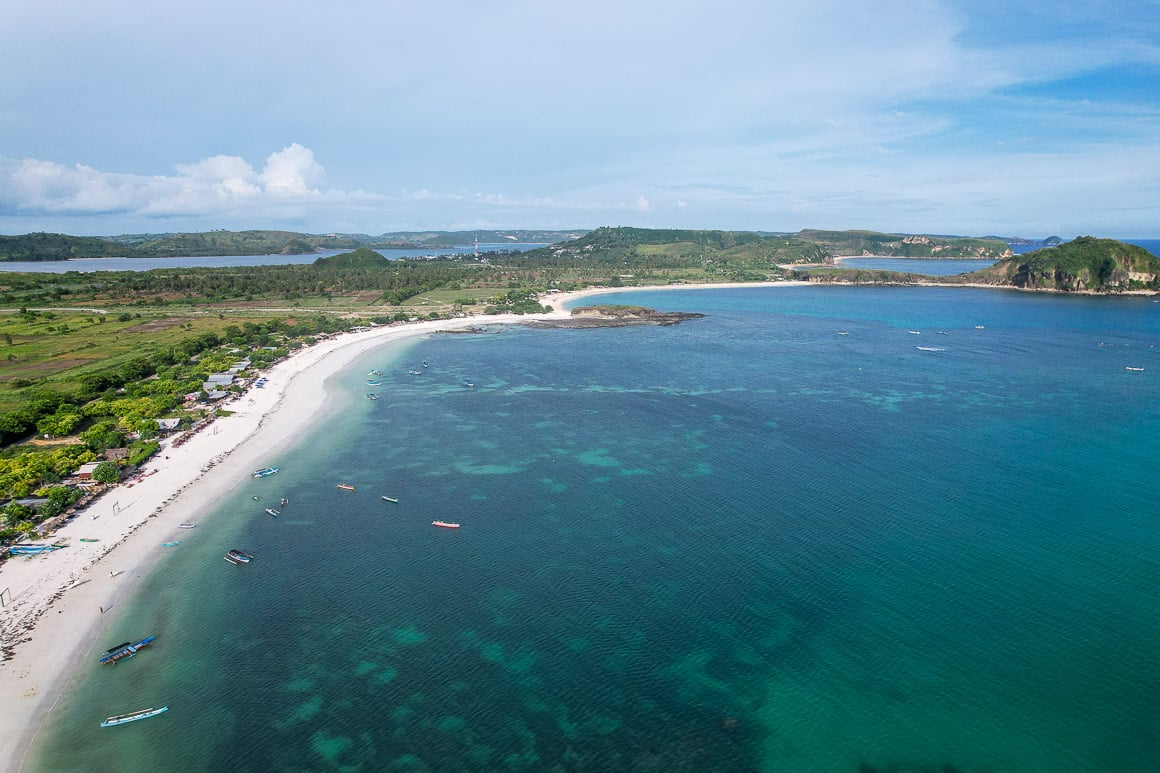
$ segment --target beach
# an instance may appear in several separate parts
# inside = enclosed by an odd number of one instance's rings
[[[563,304],[584,294],[575,293],[552,298],[553,313],[536,315],[493,315],[388,326],[339,335],[297,352],[262,373],[268,380],[263,389],[252,388],[226,406],[232,414],[217,420],[176,448],[167,440],[160,451],[143,465],[141,478],[110,489],[57,530],[51,539],[69,546],[46,555],[10,558],[0,569],[0,591],[4,591],[4,606],[0,611],[0,643],[7,656],[0,665],[0,715],[6,731],[0,735],[0,769],[20,770],[39,730],[80,668],[91,666],[104,650],[103,617],[131,595],[137,583],[168,550],[162,544],[182,540],[181,523],[197,523],[201,514],[212,511],[223,493],[241,484],[320,417],[328,380],[365,352],[381,346],[450,329],[564,317]]]
[[[595,288],[547,295],[540,300],[553,311],[535,315],[490,315],[380,327],[336,336],[296,352],[262,373],[268,379],[263,389],[252,388],[224,407],[231,412],[176,446],[168,439],[158,453],[144,464],[138,480],[125,482],[106,492],[56,531],[52,538],[69,546],[42,556],[12,557],[0,569],[0,591],[4,591],[4,606],[0,611],[0,644],[6,657],[0,664],[0,715],[7,731],[0,738],[0,768],[19,771],[40,729],[79,668],[89,666],[104,651],[103,618],[132,594],[138,582],[167,551],[162,543],[180,541],[187,532],[177,525],[198,522],[200,514],[212,511],[224,492],[235,488],[317,420],[326,397],[326,381],[368,350],[449,329],[567,318],[566,306],[586,297],[637,291],[806,286],[806,282],[687,284],[641,287]]]

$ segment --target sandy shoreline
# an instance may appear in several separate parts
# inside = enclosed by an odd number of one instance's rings
[[[39,730],[79,669],[92,665],[103,648],[104,613],[116,607],[164,554],[163,542],[177,540],[190,533],[177,527],[180,522],[197,523],[201,514],[212,510],[224,492],[246,481],[251,472],[285,449],[285,438],[306,430],[315,420],[326,395],[325,382],[362,354],[377,347],[449,329],[566,316],[558,297],[553,313],[532,316],[501,315],[419,323],[344,334],[301,351],[265,371],[267,387],[252,389],[226,407],[235,413],[218,420],[177,448],[168,444],[143,467],[149,474],[131,486],[122,484],[97,500],[55,532],[54,538],[69,546],[42,557],[13,557],[0,568],[0,591],[7,589],[0,615],[0,643],[10,656],[0,664],[0,716],[5,730],[0,736],[0,770],[20,770]]]
[[[92,665],[102,649],[105,612],[113,609],[132,593],[138,581],[164,556],[163,542],[178,540],[190,533],[177,527],[180,522],[198,523],[200,514],[211,511],[224,492],[241,484],[285,447],[285,438],[301,433],[313,423],[326,396],[326,381],[368,350],[447,329],[568,317],[565,306],[582,298],[619,292],[805,286],[806,282],[686,284],[646,287],[596,288],[547,296],[540,301],[554,310],[549,314],[484,316],[384,327],[341,335],[296,353],[263,373],[268,379],[265,389],[251,389],[226,407],[234,414],[220,419],[176,448],[168,442],[143,468],[149,474],[131,486],[122,484],[97,500],[55,532],[54,538],[69,546],[46,556],[9,559],[0,569],[0,591],[7,589],[0,615],[0,644],[10,656],[0,664],[0,716],[5,730],[0,736],[0,770],[21,770],[38,732],[79,670]]]

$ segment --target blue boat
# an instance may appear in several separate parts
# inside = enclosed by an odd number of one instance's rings
[[[53,551],[64,546],[56,544],[33,545],[35,544],[18,544],[10,547],[9,552],[13,555],[38,555]]]
[[[101,722],[101,727],[109,727],[156,716],[167,711],[169,707],[165,706],[160,708],[151,708],[126,714],[109,717]]]
[[[115,664],[120,660],[128,658],[134,655],[142,648],[148,645],[155,639],[155,635],[151,635],[137,642],[126,642],[109,649],[98,661],[102,664]]]

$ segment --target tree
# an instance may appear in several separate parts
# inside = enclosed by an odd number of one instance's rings
[[[120,478],[120,471],[116,464],[108,460],[97,465],[92,474],[92,478],[101,483],[110,484],[117,483]]]

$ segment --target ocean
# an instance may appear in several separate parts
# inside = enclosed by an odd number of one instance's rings
[[[1155,502],[1155,460],[1160,457],[1160,304],[1147,297],[1075,297],[965,288],[788,287],[625,293],[598,299],[708,315],[676,326],[570,330],[491,327],[485,333],[437,335],[367,356],[333,381],[339,397],[311,436],[289,439],[274,477],[244,482],[169,551],[135,596],[106,617],[108,645],[155,632],[154,645],[114,668],[85,663],[39,738],[33,771],[143,771],[1151,771],[1160,757],[1160,603],[1160,529]],[[127,726],[99,729],[104,716],[166,704],[169,713]],[[252,564],[234,567],[221,558],[233,546],[256,554]],[[377,402],[362,399],[371,368],[383,369]],[[262,511],[283,496],[290,500],[277,520]],[[434,528],[435,519],[461,523],[459,530]]]

